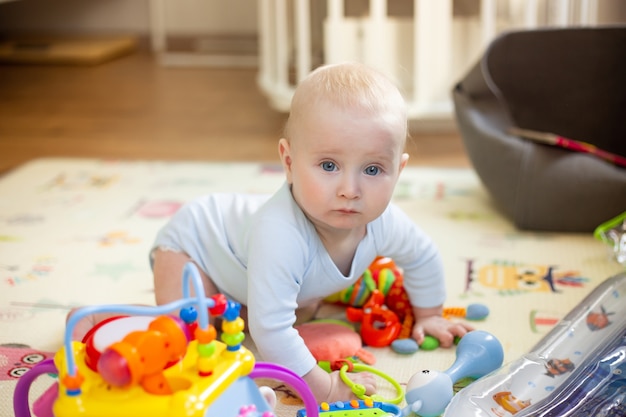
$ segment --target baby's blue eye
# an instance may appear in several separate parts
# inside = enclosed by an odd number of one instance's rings
[[[364,170],[365,174],[374,176],[378,174],[380,170],[379,167],[375,166],[369,166]]]
[[[324,171],[334,171],[336,167],[336,166],[333,162],[327,161],[320,163],[320,165]]]

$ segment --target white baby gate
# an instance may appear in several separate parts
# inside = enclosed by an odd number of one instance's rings
[[[480,56],[489,42],[502,31],[516,29],[530,29],[549,26],[576,26],[597,24],[597,0],[459,0],[407,0],[409,12],[404,15],[389,15],[388,0],[369,0],[365,12],[357,16],[346,14],[350,0],[259,0],[259,28],[260,46],[258,84],[275,110],[288,111],[292,95],[297,83],[318,65],[349,60],[356,60],[378,68],[394,79],[405,95],[411,119],[451,119],[453,110],[450,92],[453,85]],[[477,5],[472,12],[458,13],[468,2]]]

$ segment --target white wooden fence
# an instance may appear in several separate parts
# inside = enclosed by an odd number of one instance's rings
[[[451,119],[453,112],[450,91],[455,82],[479,59],[486,45],[502,31],[543,27],[593,25],[597,23],[597,0],[480,0],[476,13],[461,15],[455,12],[455,2],[451,0],[413,0],[412,12],[405,16],[389,16],[387,0],[369,0],[366,14],[358,16],[346,15],[344,0],[268,0],[258,0],[260,48],[258,83],[274,109],[287,112],[296,84],[318,65],[355,59],[378,68],[395,80],[405,95],[411,119]],[[323,38],[321,47],[315,47],[315,34]]]

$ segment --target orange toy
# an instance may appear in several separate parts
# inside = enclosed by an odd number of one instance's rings
[[[360,322],[360,329],[361,337],[366,345],[377,347],[382,347],[390,345],[397,338],[402,328],[397,315],[384,304],[385,298],[380,291],[374,290],[369,299],[362,309],[352,307],[348,307],[346,313],[348,320],[355,322]]]
[[[390,257],[378,256],[355,284],[344,290],[328,298],[327,301],[349,305],[346,312],[348,320],[361,323],[361,336],[366,345],[381,347],[391,345],[394,340],[407,339],[411,338],[412,329],[415,321],[411,304],[407,293],[403,285],[403,272]],[[443,309],[443,317],[449,319],[453,317],[460,317],[469,320],[483,320],[489,313],[488,308],[481,304],[472,304],[467,307],[447,307]]]
[[[407,294],[403,286],[403,277],[402,272],[391,258],[379,256],[372,263],[357,283],[335,296],[334,301],[349,304],[346,313],[348,320],[361,323],[360,331],[364,342],[369,346],[382,347],[390,345],[396,339],[402,339],[410,337],[411,332],[414,321],[411,305]]]
[[[167,366],[183,357],[187,349],[188,337],[184,330],[183,323],[178,323],[175,318],[167,316],[159,316],[150,323],[147,330],[134,331],[125,336],[122,341],[114,343],[103,352],[98,361],[98,369],[104,380],[114,386],[125,387],[138,383],[149,393],[160,395],[168,395],[173,392],[163,374]]]

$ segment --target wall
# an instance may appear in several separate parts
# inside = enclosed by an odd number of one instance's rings
[[[0,1],[0,32],[15,31],[76,32],[87,32],[125,33],[148,36],[150,28],[150,0],[21,0],[4,2]],[[171,33],[202,32],[210,34],[241,34],[245,35],[256,34],[258,25],[257,12],[257,2],[253,0],[165,0],[168,20],[168,31]],[[626,23],[626,0],[597,0],[600,7],[599,17],[600,23]],[[410,0],[389,0],[389,10],[404,10],[410,4]],[[454,9],[476,8],[479,0],[456,0]],[[367,0],[347,0],[347,7],[357,10],[366,10]]]
[[[0,3],[0,32],[36,32],[105,33],[121,33],[148,36],[150,29],[150,0],[20,0]],[[212,34],[257,34],[257,10],[255,1],[247,0],[165,0],[168,31],[179,34],[202,32]]]
[[[0,4],[0,30],[14,32],[83,32],[122,32],[136,34],[147,34],[149,30],[149,0],[57,0],[53,1],[41,0],[20,0]]]

